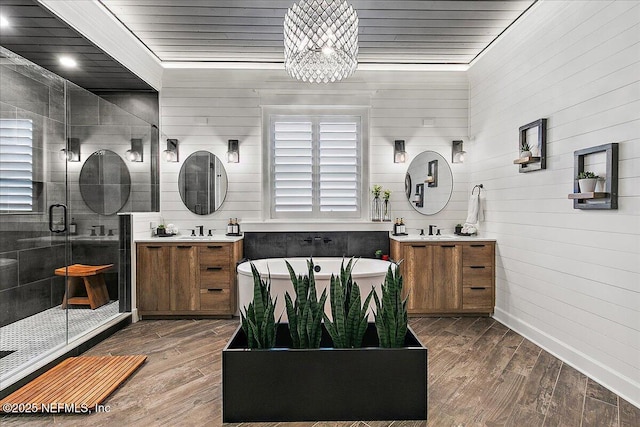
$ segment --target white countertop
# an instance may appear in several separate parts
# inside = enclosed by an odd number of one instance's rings
[[[199,236],[178,235],[170,237],[151,237],[140,239],[135,239],[135,243],[165,243],[186,242],[195,243],[199,242],[206,243],[229,243],[236,242],[243,239],[243,236],[228,236],[224,235],[204,236]]]
[[[400,242],[463,242],[486,241],[495,242],[496,239],[477,237],[479,236],[469,236],[447,235],[422,236],[417,234],[413,234],[405,236],[395,236],[390,233],[390,239]]]

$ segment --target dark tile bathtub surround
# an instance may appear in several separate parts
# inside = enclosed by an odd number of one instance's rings
[[[353,257],[373,258],[377,249],[381,250],[385,254],[389,254],[389,242],[388,231],[346,231],[342,232],[244,232],[244,256],[249,260],[265,258],[296,257]]]

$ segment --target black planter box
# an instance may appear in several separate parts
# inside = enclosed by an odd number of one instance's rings
[[[267,350],[248,350],[246,336],[239,326],[222,353],[223,422],[243,422],[331,421],[362,420],[427,420],[427,350],[416,337],[409,327],[403,348],[387,349],[378,347],[378,340],[374,324],[369,324],[363,342],[366,347],[358,349],[332,349],[329,334],[323,329],[321,349],[291,349],[287,323],[278,327],[276,348]]]

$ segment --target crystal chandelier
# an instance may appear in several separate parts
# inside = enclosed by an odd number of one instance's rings
[[[353,7],[344,0],[300,0],[298,4],[294,4],[288,10],[284,20],[284,46],[285,68],[292,77],[306,82],[325,83],[339,81],[352,75],[357,67],[358,41],[358,17]]]

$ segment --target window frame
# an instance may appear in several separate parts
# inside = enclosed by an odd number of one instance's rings
[[[263,112],[263,215],[264,221],[282,222],[290,220],[303,220],[325,222],[332,222],[339,219],[349,222],[360,222],[368,218],[369,156],[369,137],[368,133],[369,121],[369,113],[367,108],[345,107],[308,107],[304,108],[284,107],[264,107]],[[320,210],[318,189],[315,184],[319,182],[318,170],[319,164],[319,129],[318,125],[322,120],[352,122],[355,118],[359,135],[358,146],[358,162],[359,178],[358,203],[356,212],[337,211],[333,212],[324,212]],[[313,123],[312,129],[313,159],[313,207],[312,212],[285,212],[275,213],[274,194],[274,173],[275,169],[273,152],[274,130],[275,121],[309,121]]]

